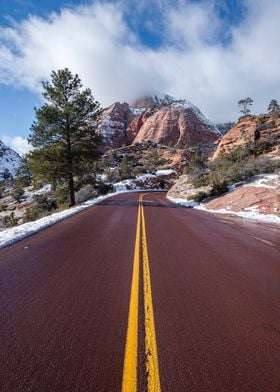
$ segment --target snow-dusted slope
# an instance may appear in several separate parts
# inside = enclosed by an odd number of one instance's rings
[[[124,146],[131,143],[127,138],[126,130],[130,123],[136,115],[130,109],[128,103],[122,103],[116,102],[108,108],[104,109],[100,117],[97,125],[97,129],[98,133],[102,136],[103,140],[103,146],[105,150],[109,148],[116,148]]]
[[[0,180],[6,179],[5,178],[5,174],[9,173],[13,176],[15,176],[17,170],[21,164],[22,160],[19,154],[15,152],[15,151],[8,147],[1,141],[0,142]]]
[[[168,95],[150,95],[139,99],[132,104],[122,103],[117,102],[102,111],[97,124],[97,130],[103,139],[103,150],[105,151],[111,148],[118,148],[145,141],[152,141],[160,144],[177,146],[187,144],[191,145],[215,142],[221,135],[220,131],[209,121],[197,107],[187,100],[176,99]]]
[[[197,119],[199,119],[203,123],[213,127],[213,131],[219,136],[222,136],[221,132],[207,119],[197,106],[196,106],[189,101],[184,99],[177,99],[167,94],[162,95],[151,95],[138,100],[132,105],[131,109],[145,110],[148,107],[167,107],[171,110],[180,108],[189,110],[193,112]]]

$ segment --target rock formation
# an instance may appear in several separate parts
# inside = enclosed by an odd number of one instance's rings
[[[217,157],[223,152],[228,152],[240,146],[244,146],[245,144],[249,142],[270,140],[278,135],[279,138],[280,134],[280,118],[274,118],[270,115],[261,115],[263,116],[246,117],[240,121],[240,122],[221,138],[219,142],[216,150],[213,156],[213,160]]]
[[[127,103],[122,103],[116,102],[108,108],[102,111],[101,115],[98,120],[97,127],[98,133],[102,136],[103,142],[103,149],[107,150],[110,148],[117,148],[125,146],[131,143],[127,135],[127,128],[135,117],[135,115]]]
[[[181,175],[174,185],[173,186],[169,191],[167,195],[168,198],[172,200],[173,199],[179,199],[190,200],[194,199],[200,194],[206,194],[210,192],[212,187],[208,186],[194,187],[191,181],[191,179],[189,175]]]
[[[103,149],[106,150],[144,142],[153,142],[165,145],[180,147],[211,143],[217,140],[221,135],[217,128],[206,119],[199,109],[190,103],[184,100],[177,100],[174,98],[167,95],[161,97],[155,96],[148,96],[138,100],[130,106],[126,103],[116,103],[103,111],[98,121],[97,127],[98,131],[103,137]]]
[[[224,195],[205,203],[205,208],[213,210],[226,210],[229,212],[256,211],[263,214],[272,214],[280,217],[280,177],[277,175],[260,175],[254,177],[246,184],[235,188]]]
[[[133,144],[140,143],[144,141],[150,141],[165,145],[170,145],[178,147],[209,143],[216,141],[221,135],[217,128],[208,121],[198,108],[189,102],[184,100],[177,100],[174,98],[167,95],[161,97],[147,97],[141,100],[136,101],[135,107],[143,110],[142,114],[137,118],[133,120],[128,129],[128,133],[131,133],[134,137]]]
[[[22,162],[20,155],[9,147],[7,147],[1,140],[0,143],[0,180],[8,179],[9,175],[14,176],[16,175],[17,168],[18,169]]]

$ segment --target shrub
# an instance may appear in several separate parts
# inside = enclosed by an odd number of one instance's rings
[[[192,200],[196,202],[200,202],[209,196],[206,192],[198,192],[197,194],[188,196],[187,199],[188,200]]]
[[[17,226],[18,222],[19,219],[14,217],[14,212],[11,212],[10,215],[5,215],[7,216],[2,217],[2,224],[7,228],[8,228],[12,227]]]
[[[7,205],[4,203],[0,203],[0,212],[6,211],[7,209]]]
[[[35,201],[35,205],[26,210],[26,211],[23,217],[23,222],[26,222],[33,221],[48,215],[54,210],[57,208],[57,204],[55,199],[54,198],[50,198],[45,195],[36,195],[34,198]]]
[[[95,191],[94,186],[90,184],[88,184],[83,187],[77,192],[76,193],[76,201],[77,203],[81,203],[93,197],[94,197]]]
[[[67,187],[61,184],[59,186],[58,184],[55,190],[55,199],[58,205],[60,206],[68,202],[69,203],[69,194]]]
[[[20,202],[21,199],[24,193],[24,190],[21,188],[16,188],[12,193],[12,195],[15,200],[15,201]]]

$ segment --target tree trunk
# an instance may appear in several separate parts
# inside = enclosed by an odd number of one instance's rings
[[[74,182],[72,173],[70,173],[69,178],[69,183],[68,181],[69,187],[70,204],[70,206],[74,206],[76,204],[75,199]]]

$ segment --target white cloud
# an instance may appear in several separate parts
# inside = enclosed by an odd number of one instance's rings
[[[238,117],[237,101],[243,97],[251,96],[255,101],[254,108],[256,112],[264,111],[270,98],[279,98],[280,84],[279,66],[280,62],[280,53],[277,49],[279,45],[280,27],[277,19],[280,12],[280,3],[273,0],[245,0],[247,8],[247,15],[238,28],[226,27],[215,13],[214,0],[205,1],[204,6],[186,1],[171,2],[163,0],[156,0],[161,10],[165,35],[165,45],[154,50],[141,46],[137,37],[128,26],[124,16],[126,0],[123,3],[97,3],[72,9],[65,9],[59,14],[53,14],[46,20],[34,16],[9,28],[0,28],[0,83],[19,85],[35,90],[40,91],[40,81],[49,77],[51,70],[55,70],[66,66],[80,75],[85,86],[90,86],[96,99],[104,105],[108,105],[117,100],[130,101],[147,92],[167,92],[179,98],[186,98],[198,105],[211,120],[216,121],[234,120]],[[216,40],[223,28],[228,28],[232,39],[231,44],[223,45]],[[145,0],[138,3],[140,8],[145,5]]]
[[[28,143],[27,139],[22,138],[21,136],[17,136],[13,137],[3,134],[0,139],[4,144],[10,147],[14,150],[19,154],[22,155],[27,153],[31,150],[32,146],[29,144]]]

